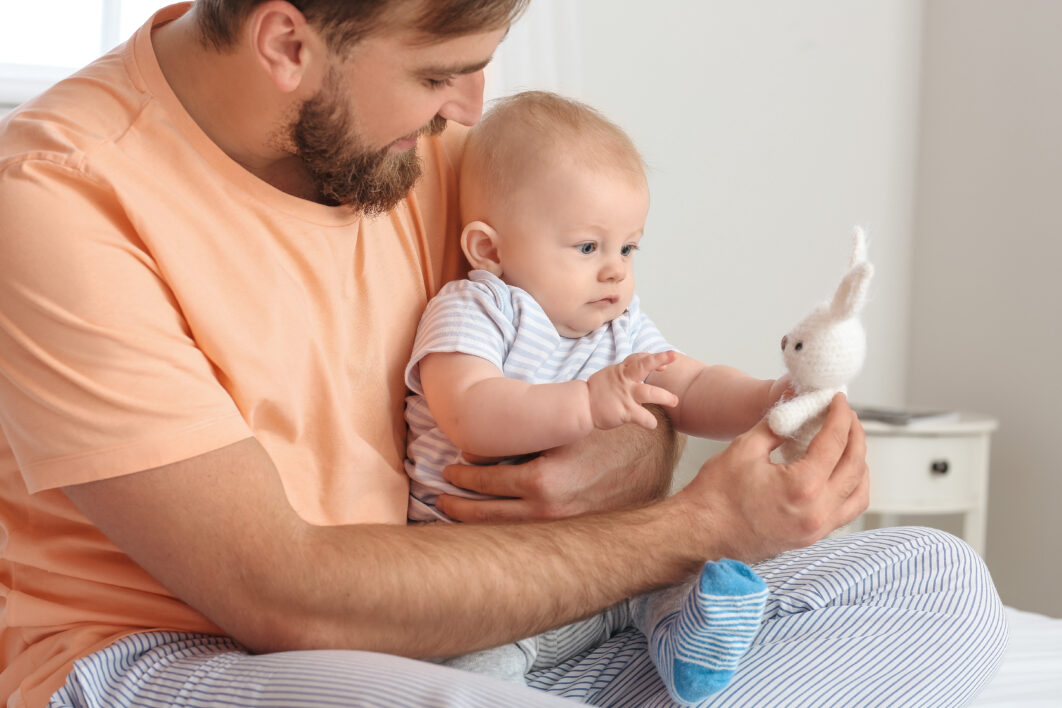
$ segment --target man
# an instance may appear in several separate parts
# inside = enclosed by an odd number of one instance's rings
[[[202,0],[160,11],[128,44],[9,116],[0,126],[0,427],[0,520],[5,532],[0,580],[4,592],[0,692],[12,705],[169,704],[177,700],[316,705],[338,698],[355,705],[549,705],[560,695],[619,706],[663,700],[664,693],[620,608],[604,614],[599,636],[557,638],[586,650],[583,660],[533,673],[525,690],[411,659],[461,654],[539,633],[694,574],[705,560],[727,556],[753,562],[772,590],[765,626],[734,681],[715,702],[944,704],[973,695],[998,660],[1003,629],[993,588],[977,557],[950,536],[909,530],[811,544],[858,515],[867,502],[863,431],[842,398],[835,401],[823,432],[800,463],[774,467],[766,456],[779,441],[761,424],[740,438],[678,495],[659,501],[675,452],[667,434],[606,433],[512,469],[453,468],[451,482],[510,499],[487,502],[440,498],[442,511],[459,520],[521,523],[406,526],[402,371],[422,306],[444,281],[458,275],[455,196],[461,132],[444,123],[474,124],[482,108],[482,70],[520,9],[519,2],[468,0],[385,2]]]

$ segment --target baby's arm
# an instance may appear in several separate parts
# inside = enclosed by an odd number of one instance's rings
[[[769,425],[776,434],[786,437],[792,437],[804,423],[825,411],[828,407],[833,397],[838,391],[834,389],[821,389],[801,394],[783,402],[773,408],[770,412]]]
[[[657,421],[641,404],[648,403],[675,404],[674,395],[643,383],[645,376],[655,368],[666,365],[670,354],[633,355],[622,363],[605,369],[591,377],[591,381],[532,384],[506,377],[495,365],[477,356],[454,352],[430,353],[420,361],[420,379],[428,406],[443,432],[464,452],[483,457],[503,457],[536,452],[572,443],[586,436],[596,427],[606,429],[634,421],[652,429]]]
[[[652,373],[646,382],[667,389],[678,396],[680,405],[667,411],[676,429],[686,434],[713,439],[729,439],[755,426],[787,389],[787,380],[763,380],[752,377],[736,369],[720,365],[708,365],[681,354],[665,370]]]

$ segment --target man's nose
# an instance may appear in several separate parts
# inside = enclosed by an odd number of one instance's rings
[[[445,118],[470,127],[477,122],[482,114],[483,104],[484,75],[482,70],[473,73],[460,76],[456,78],[447,101],[439,110],[438,114]]]

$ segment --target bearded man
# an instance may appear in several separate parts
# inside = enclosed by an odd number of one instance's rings
[[[667,699],[640,640],[618,612],[600,636],[572,638],[584,659],[536,672],[527,689],[417,659],[459,655],[536,635],[615,605],[630,596],[680,582],[710,559],[726,556],[754,562],[810,545],[866,508],[867,475],[863,429],[841,398],[805,461],[783,468],[767,460],[777,441],[762,424],[708,463],[687,490],[664,500],[677,445],[666,424],[651,433],[623,427],[504,469],[454,466],[449,481],[505,500],[439,499],[456,525],[407,526],[403,371],[424,304],[446,281],[462,275],[456,183],[464,132],[482,113],[483,69],[524,4],[520,0],[200,0],[162,9],[125,44],[7,116],[0,124],[0,695],[9,706],[170,705],[554,705],[567,696],[613,706]],[[800,593],[800,604],[776,594],[767,633],[722,700],[786,695],[822,678],[825,655],[843,676],[859,668],[859,689],[915,699],[934,689],[952,698],[975,691],[999,654],[997,604],[983,568],[956,539],[922,532],[875,536],[873,545],[837,541],[757,566],[776,593]],[[968,646],[953,664],[916,659]],[[846,643],[842,652],[821,635],[832,631]]]

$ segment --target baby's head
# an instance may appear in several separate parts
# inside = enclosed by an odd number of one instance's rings
[[[469,134],[460,176],[461,214],[466,225],[461,244],[472,267],[487,270],[534,296],[562,336],[579,338],[623,313],[634,294],[632,258],[643,231],[650,199],[642,160],[627,134],[588,106],[545,92],[528,92],[497,101]]]

